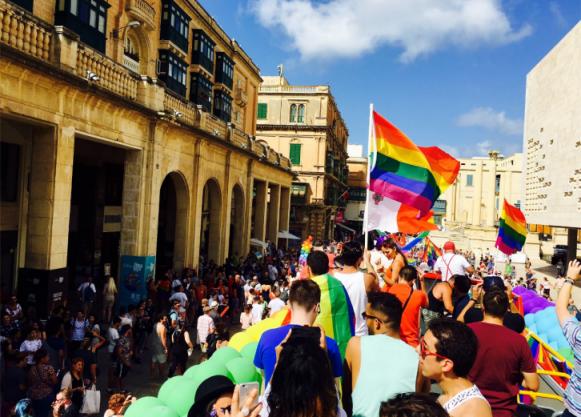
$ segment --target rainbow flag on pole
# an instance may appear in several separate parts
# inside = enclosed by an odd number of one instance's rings
[[[375,147],[372,157],[373,164],[370,173],[369,189],[376,194],[416,208],[421,216],[425,215],[429,212],[437,198],[456,180],[461,163],[437,147],[420,147],[416,145],[401,131],[373,110],[372,116],[374,129],[370,132],[374,136]]]
[[[430,237],[426,237],[425,242],[425,248],[424,252],[423,261],[427,262],[434,261],[434,263],[436,259],[442,255],[442,253],[441,249],[436,246],[429,238]]]
[[[517,207],[510,205],[505,199],[499,223],[498,238],[497,236],[496,246],[499,250],[507,255],[510,255],[521,250],[525,242],[527,233],[526,222],[524,214]]]

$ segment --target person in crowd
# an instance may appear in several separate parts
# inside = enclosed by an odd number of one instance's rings
[[[478,351],[476,360],[469,374],[469,378],[481,391],[490,404],[495,417],[513,417],[517,406],[517,397],[521,384],[526,390],[537,391],[539,387],[539,378],[536,372],[536,366],[530,349],[524,337],[503,326],[503,319],[509,309],[509,302],[507,294],[503,291],[498,289],[492,289],[484,294],[483,301],[484,318],[482,322],[471,323],[467,325],[474,331],[478,340]]]
[[[49,363],[49,355],[45,348],[41,348],[34,353],[34,360],[35,364],[30,368],[28,375],[28,396],[32,401],[35,417],[48,417],[50,413],[50,406],[54,397],[53,392],[57,382],[57,377],[55,369]]]
[[[182,285],[180,285],[175,288],[174,292],[170,298],[169,297],[170,302],[172,302],[176,300],[180,302],[180,307],[184,309],[187,309],[188,303],[188,298],[186,294]]]
[[[16,295],[12,295],[8,303],[4,306],[3,313],[9,315],[14,323],[15,323],[17,327],[21,320],[22,321],[24,317],[24,313],[22,307],[19,303]]]
[[[477,354],[478,344],[475,334],[469,327],[462,323],[451,319],[436,319],[431,321],[420,347],[420,366],[424,377],[435,381],[439,385],[442,392],[437,400],[452,417],[492,417],[490,405],[477,387],[468,378],[468,374],[474,363]]]
[[[105,323],[110,323],[112,317],[112,313],[118,291],[115,281],[114,277],[108,276],[106,279],[106,283],[103,289],[103,297],[102,318]]]
[[[358,242],[352,241],[344,244],[342,253],[336,260],[344,266],[340,272],[336,271],[334,273],[335,278],[339,280],[347,290],[355,315],[355,336],[362,336],[367,334],[367,326],[362,316],[365,310],[367,303],[367,294],[379,290],[379,287],[376,279],[373,275],[359,271],[359,267],[363,259],[363,251],[361,246]]]
[[[284,308],[286,304],[280,298],[280,291],[277,287],[273,292],[274,297],[268,302],[269,317],[272,317],[274,315],[283,308]]]
[[[91,339],[91,350],[96,353],[100,348],[106,344],[106,340],[101,334],[101,329],[94,314],[90,314],[88,318],[89,326],[87,335],[90,335]]]
[[[210,359],[217,349],[223,346],[227,345],[230,338],[230,334],[226,322],[226,320],[221,318],[215,322],[215,331],[209,334],[207,340],[207,358]]]
[[[67,389],[72,393],[71,400],[77,410],[80,410],[82,406],[85,389],[85,384],[83,376],[84,365],[83,358],[77,357],[72,359],[70,371],[65,374],[61,383],[61,391]]]
[[[136,397],[122,393],[118,393],[111,395],[108,401],[108,405],[103,417],[120,417],[124,415],[127,408],[137,400]]]
[[[564,402],[566,409],[562,416],[565,417],[581,417],[581,328],[576,318],[569,313],[568,306],[572,291],[573,285],[581,280],[581,264],[578,259],[569,262],[565,281],[558,295],[555,308],[557,316],[565,337],[574,353],[575,359],[575,366],[570,380],[565,391]]]
[[[260,295],[255,295],[252,301],[252,308],[251,312],[252,316],[252,323],[253,325],[259,323],[263,318],[265,306],[263,301]]]
[[[200,316],[197,321],[197,328],[198,340],[201,349],[204,354],[207,350],[207,338],[210,333],[214,331],[215,327],[214,321],[210,315],[210,313],[212,310],[210,306],[204,306],[203,309],[203,315]]]
[[[407,266],[407,260],[395,240],[391,238],[386,238],[381,245],[381,251],[383,252],[390,262],[384,273],[384,280],[386,285],[381,290],[387,293],[391,287],[396,284],[399,278],[401,269]]]
[[[419,345],[420,326],[420,315],[421,309],[427,307],[428,303],[428,299],[425,292],[414,289],[414,285],[417,281],[418,277],[417,269],[405,265],[399,272],[399,281],[390,288],[389,292],[397,297],[402,304],[402,315],[400,331],[401,339],[406,343],[415,348]]]
[[[34,353],[39,350],[42,346],[42,341],[37,330],[32,329],[28,332],[26,340],[21,343],[19,350],[22,353],[26,354],[27,361],[27,365],[31,366],[35,364],[34,359]]]
[[[252,320],[252,313],[251,315],[252,306],[247,304],[244,306],[244,310],[240,315],[240,319],[241,329],[244,330],[248,329],[250,327]]]
[[[78,417],[80,408],[78,406],[74,401],[74,393],[69,389],[63,389],[57,393],[56,398],[52,406],[52,417]]]
[[[172,333],[171,338],[171,363],[169,369],[169,377],[176,375],[174,374],[182,375],[185,371],[187,367],[187,362],[189,354],[189,350],[194,348],[188,331],[184,323],[180,321]]]
[[[425,394],[418,394],[408,393],[406,394],[398,394],[397,396],[386,402],[382,403],[379,414],[379,417],[449,417],[449,415],[444,409],[432,396]]]
[[[87,275],[84,282],[79,286],[77,290],[83,307],[83,313],[85,317],[91,312],[92,306],[95,301],[96,293],[97,293],[95,285],[92,281],[92,275]]]
[[[168,316],[170,329],[172,329],[176,328],[178,323],[180,319],[180,314],[181,304],[179,300],[175,299],[172,302],[172,307],[170,311]],[[203,299],[202,302],[204,301]],[[207,299],[206,302],[207,304]]]
[[[453,303],[453,307],[452,318],[457,319],[464,309],[467,306],[471,299],[470,292],[472,285],[471,279],[464,275],[456,275],[454,281],[453,296],[452,294]]]
[[[74,352],[72,356],[82,358],[84,363],[83,372],[83,377],[86,384],[96,384],[97,380],[97,369],[96,356],[95,352],[91,348],[91,340],[89,337],[85,337],[82,342],[80,348]]]
[[[350,398],[352,402],[353,415],[365,417],[374,417],[378,415],[381,402],[401,393],[415,391],[419,391],[423,385],[423,380],[419,371],[419,359],[417,351],[400,339],[400,326],[402,315],[402,304],[395,295],[387,293],[374,293],[369,295],[369,301],[363,316],[367,323],[369,334],[365,336],[356,336],[351,339],[348,344],[345,358],[346,370],[343,387],[343,402],[346,409],[350,409]],[[377,358],[398,358],[390,361],[389,372],[383,367],[378,365]]]
[[[259,341],[254,360],[255,366],[264,372],[263,384],[266,387],[271,379],[275,367],[276,359],[276,354],[275,349],[285,338],[291,329],[303,326],[312,326],[316,319],[320,308],[319,304],[320,302],[321,292],[319,286],[311,280],[299,280],[294,282],[290,289],[289,300],[289,305],[291,312],[291,322],[287,325],[265,331],[261,336]],[[336,342],[327,336],[326,340],[328,355],[331,362],[333,373],[336,378],[340,378],[343,374],[342,369],[342,361],[340,352]]]
[[[514,272],[514,266],[513,266],[511,261],[510,258],[506,260],[504,271],[504,276],[509,278],[512,277],[512,276]]]
[[[252,392],[247,399],[241,410],[239,407],[239,386],[235,386],[227,377],[220,375],[210,377],[201,383],[196,392],[194,402],[189,411],[186,417],[257,417],[261,410],[261,404],[250,410],[251,405],[256,402],[258,392]]]
[[[155,378],[156,373],[160,377],[165,374],[165,365],[167,361],[168,350],[167,341],[167,332],[168,316],[159,312],[157,321],[150,336],[150,341],[149,346],[152,350],[150,374],[151,378]]]
[[[386,270],[388,269],[392,262],[386,255],[382,250],[382,246],[381,243],[377,243],[368,253],[369,259],[367,263],[367,267],[369,270],[369,272],[374,272],[379,278],[382,283],[381,285],[385,285],[384,275]]]
[[[2,408],[0,412],[3,415],[9,415],[10,411],[18,401],[26,396],[27,384],[26,357],[21,355],[17,352],[3,352],[3,356],[5,353],[5,369],[0,382],[1,383],[2,401]]]
[[[441,272],[441,280],[444,282],[448,281],[453,275],[468,275],[474,273],[474,268],[466,259],[463,255],[456,253],[455,244],[451,241],[447,241],[443,247],[444,253],[437,260],[434,266],[434,272]]]
[[[119,332],[120,337],[117,342],[115,352],[116,363],[115,378],[116,383],[119,390],[123,389],[123,381],[132,367],[132,357],[133,353],[132,344],[132,327],[126,324],[121,326]]]
[[[454,310],[453,297],[453,293],[456,276],[455,274],[445,281],[436,283],[428,293],[423,276],[420,277],[421,286],[422,290],[428,294],[428,307],[422,310],[424,322],[427,326],[432,319],[441,317],[452,314]]]
[[[69,352],[74,352],[79,348],[82,343],[89,328],[89,321],[85,317],[85,313],[81,310],[79,310],[75,319],[71,321],[71,330]]]
[[[107,331],[107,350],[109,355],[112,366],[109,367],[108,372],[108,388],[111,389],[117,385],[114,380],[115,378],[115,366],[117,361],[115,353],[117,342],[119,339],[119,329],[121,325],[121,317],[114,317],[112,322]]]
[[[23,398],[18,401],[15,405],[14,410],[14,417],[34,417],[34,411],[31,399],[27,398]]]

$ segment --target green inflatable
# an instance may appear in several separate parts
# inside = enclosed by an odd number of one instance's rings
[[[167,406],[157,406],[145,411],[141,416],[144,417],[180,417],[180,416],[176,411],[171,408]]]
[[[150,409],[154,407],[161,406],[166,406],[160,399],[156,397],[147,396],[139,399],[129,407],[126,411],[124,415],[127,417],[142,417],[148,414]]]
[[[256,369],[254,365],[251,361],[246,358],[241,357],[239,358],[235,358],[230,360],[226,365],[229,374],[228,377],[236,384],[245,383],[250,382],[257,381],[256,374]]]
[[[184,377],[174,386],[173,390],[165,395],[164,402],[176,412],[180,416],[187,414],[195,399],[195,395],[199,384],[194,384],[191,378]]]
[[[167,404],[167,400],[172,392],[176,389],[177,386],[181,384],[181,381],[189,381],[188,377],[182,376],[176,376],[171,378],[164,382],[164,383],[160,388],[158,394],[158,399]]]
[[[244,346],[240,352],[241,356],[250,360],[250,361],[254,361],[254,359],[258,345],[258,342],[252,342]]]
[[[231,359],[238,358],[241,356],[239,352],[234,349],[227,346],[216,350],[209,361],[210,362],[218,362],[224,364],[228,363]]]

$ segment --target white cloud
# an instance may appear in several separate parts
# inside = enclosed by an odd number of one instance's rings
[[[522,146],[521,142],[502,140],[484,140],[474,143],[468,143],[471,141],[465,141],[461,144],[456,144],[452,145],[446,144],[438,145],[445,151],[457,158],[466,158],[487,156],[489,151],[494,150],[498,151],[503,155],[507,157],[512,155],[518,152],[522,152]]]
[[[497,111],[489,107],[477,107],[459,117],[456,123],[460,126],[469,127],[482,127],[491,130],[510,135],[522,135],[523,123],[521,119],[512,119],[506,116],[506,113]]]
[[[490,150],[492,150],[492,142],[488,140],[483,140],[485,141],[478,142],[476,145],[476,149],[478,153],[478,155],[487,155]]]
[[[549,9],[555,20],[558,26],[562,28],[567,28],[568,24],[567,20],[563,14],[559,5],[559,4],[553,1],[549,5]]]
[[[290,40],[290,47],[298,51],[303,59],[325,59],[360,56],[384,45],[402,48],[401,61],[408,62],[450,45],[466,48],[472,48],[482,45],[501,45],[517,41],[533,33],[531,26],[525,25],[519,29],[513,28],[502,8],[500,0],[330,0],[322,2],[317,0],[250,0],[252,9],[264,27],[281,29]]]

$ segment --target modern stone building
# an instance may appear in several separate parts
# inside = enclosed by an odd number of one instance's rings
[[[248,254],[251,239],[276,241],[280,230],[288,230],[292,173],[288,159],[254,138],[260,77],[258,68],[234,40],[230,38],[195,0],[128,1],[80,0],[0,0],[1,220],[0,224],[2,291],[5,295],[17,285],[22,297],[44,309],[46,302],[66,296],[85,272],[101,279],[106,264],[116,276],[123,258],[129,255],[136,266],[145,258],[154,259],[159,274],[168,268],[198,267],[202,258],[220,263],[228,257]]]
[[[328,86],[291,86],[283,75],[278,76],[265,76],[259,90],[257,130],[257,138],[265,142],[270,148],[290,158],[293,172],[297,175],[292,187],[290,231],[294,234],[303,238],[309,233],[316,239],[333,239],[335,235],[335,219],[338,213],[341,218],[345,200],[342,196],[347,190],[347,150],[348,132],[337,105]]]
[[[348,167],[348,199],[345,211],[345,219],[347,226],[361,233],[363,228],[363,223],[367,191],[367,181],[368,159],[363,156],[363,145],[348,145],[348,157],[347,161]]]

